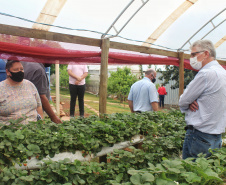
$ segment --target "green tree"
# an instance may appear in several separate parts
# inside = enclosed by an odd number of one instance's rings
[[[140,77],[143,78],[144,76],[143,70],[143,66],[141,65],[139,65],[140,71]]]
[[[165,71],[163,71],[157,70],[163,75],[158,78],[161,80],[163,80],[163,85],[164,85],[168,84],[170,80],[175,80],[176,82],[175,84],[171,86],[171,89],[174,89],[179,88],[179,67],[175,66],[165,66]],[[184,88],[186,88],[186,87],[194,78],[197,73],[196,71],[188,70],[189,69],[184,69]]]
[[[60,65],[59,71],[59,75],[60,79],[59,78],[60,82],[60,87],[64,88],[69,89],[69,76],[67,72],[67,65]],[[55,78],[50,82],[55,86],[56,84],[56,79]],[[53,65],[52,64],[51,69],[54,68],[54,73],[50,73],[53,74],[55,74],[55,65]]]
[[[126,67],[124,68],[118,68],[116,72],[110,72],[110,76],[108,79],[108,85],[107,89],[109,94],[112,94],[117,95],[121,102],[123,102],[128,95],[130,90],[131,85],[137,81],[138,79],[135,75],[131,73],[131,69]]]
[[[60,65],[60,72],[59,70],[60,74],[60,85],[61,87],[69,89],[69,76],[67,70],[67,65]]]

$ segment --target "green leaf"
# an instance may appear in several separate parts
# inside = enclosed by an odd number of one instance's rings
[[[175,168],[168,168],[168,171],[175,173],[181,173],[181,171],[179,169]]]
[[[143,182],[153,182],[155,178],[154,177],[152,174],[148,173],[144,173],[141,178]]]
[[[86,184],[85,180],[84,180],[80,178],[79,177],[78,182],[81,184]]]
[[[211,169],[209,168],[207,169],[203,172],[207,175],[208,179],[215,179],[221,181],[222,181],[219,177],[217,173],[216,173]]]
[[[28,175],[30,176],[23,176],[19,178],[24,181],[33,182],[34,176],[32,175]]]
[[[196,161],[197,164],[204,170],[208,168],[209,164],[207,160],[208,159],[202,158],[198,158]]]
[[[116,176],[116,181],[120,183],[123,177],[123,173],[121,173]]]
[[[155,171],[155,167],[152,163],[148,163],[149,167],[148,169],[153,170],[151,171]]]
[[[22,144],[18,144],[20,145],[16,148],[19,150],[25,152],[26,151],[26,147]]]
[[[138,170],[128,170],[128,174],[133,175],[137,174],[138,172]]]
[[[3,142],[1,142],[0,145],[0,149],[3,149],[5,146],[4,147],[5,143]]]
[[[201,177],[200,177],[196,174],[192,172],[186,172],[182,174],[181,175],[186,177],[186,181],[190,183],[199,182],[201,182]]]
[[[7,177],[3,177],[2,181],[5,182],[7,182],[9,179],[9,177],[5,176]]]
[[[15,139],[15,134],[10,130],[5,130],[4,133],[11,141],[14,141]]]
[[[68,158],[66,158],[62,161],[65,163],[70,163],[72,161]]]
[[[158,164],[157,163],[155,171],[156,170],[165,172],[163,171],[166,171],[164,167],[160,164]]]
[[[39,146],[38,145],[30,144],[27,146],[28,149],[35,153],[40,153],[41,152]]]
[[[51,178],[47,178],[46,181],[48,183],[52,182],[53,180]]]
[[[33,154],[33,152],[32,151],[28,151],[27,149],[26,153],[28,156],[32,156]]]
[[[24,134],[23,136],[21,130],[17,130],[15,133],[16,137],[19,139],[24,139]]]
[[[138,185],[142,184],[141,181],[141,175],[139,174],[134,174],[136,175],[132,175],[130,178],[130,180],[134,185]]]
[[[165,180],[163,179],[160,178],[156,179],[156,185],[176,185],[176,183],[172,181]]]

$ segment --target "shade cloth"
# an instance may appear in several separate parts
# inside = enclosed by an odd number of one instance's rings
[[[101,64],[101,51],[90,51],[67,49],[63,48],[58,42],[50,41],[44,41],[36,39],[29,38],[23,37],[19,37],[0,34],[0,59],[7,59],[31,62],[58,64],[68,64],[69,62],[73,62],[81,64]],[[178,58],[163,56],[145,54],[141,54],[114,52],[109,52],[109,59],[108,63],[111,64],[121,65],[124,64],[135,64],[139,65],[143,64],[152,65],[150,64],[159,65],[172,65],[179,66],[179,60]],[[189,60],[184,60],[184,69],[194,70],[190,65]],[[226,65],[222,67],[226,69]]]

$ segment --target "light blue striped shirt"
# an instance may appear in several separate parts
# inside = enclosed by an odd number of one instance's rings
[[[180,96],[179,105],[182,113],[185,113],[185,120],[188,125],[193,125],[195,129],[205,133],[212,134],[220,134],[225,132],[226,124],[226,70],[215,60],[205,65],[200,71],[199,71],[195,77],[189,84],[186,88],[183,94]],[[200,108],[196,112],[192,112],[189,108],[189,104],[196,100]]]
[[[136,111],[146,112],[147,111],[153,111],[151,104],[153,102],[158,102],[158,95],[156,87],[151,81],[149,78],[145,77],[143,79],[134,83],[131,87],[130,94],[129,92],[128,100],[134,101],[133,102],[133,110]]]

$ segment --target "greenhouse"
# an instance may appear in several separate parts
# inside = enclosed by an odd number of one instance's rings
[[[188,76],[199,72],[191,64],[190,58],[194,55],[204,52],[193,50],[189,47],[197,40],[211,40],[216,51],[216,61],[222,74],[222,85],[226,80],[225,76],[226,62],[226,0],[101,0],[41,0],[37,1],[21,0],[9,0],[0,2],[0,86],[11,72],[7,68],[7,61],[15,60],[27,63],[46,64],[52,65],[45,74],[49,74],[51,94],[51,112],[46,111],[46,118],[36,121],[31,121],[27,124],[20,124],[21,119],[10,120],[10,124],[4,124],[0,114],[0,184],[50,184],[54,185],[95,184],[130,185],[137,184],[168,184],[226,184],[226,137],[225,132],[219,134],[210,129],[211,135],[220,135],[222,138],[221,149],[209,149],[210,156],[200,153],[196,159],[192,158],[182,159],[183,144],[185,140],[185,127],[188,122],[188,114],[183,112],[182,99],[183,93],[187,95],[186,89],[187,83],[193,80],[195,76]],[[177,94],[168,87],[166,98],[171,99],[176,99],[175,103],[157,111],[150,111],[138,113],[131,113],[127,94],[114,93],[110,91],[111,80],[121,73],[131,73],[127,80],[131,83],[143,78],[150,67],[157,71],[155,88],[164,83],[177,86]],[[85,115],[71,118],[68,81],[70,75],[67,67],[72,63],[79,65],[87,65],[90,71],[97,68],[96,76],[89,74],[86,81],[91,81],[90,86],[97,84],[97,92],[85,92]],[[214,111],[210,106],[207,112],[215,111],[215,115],[209,118],[203,113],[200,119],[205,120],[207,127],[215,121],[220,119],[219,130],[226,127],[225,116],[225,88],[222,88],[221,97],[216,98],[222,102]],[[160,77],[166,70],[171,71],[174,81],[166,82],[166,77]],[[1,89],[0,106],[9,108],[12,106],[4,104],[5,89]],[[44,107],[43,98],[39,92],[40,96],[37,100],[37,107]],[[126,80],[125,76],[119,77],[119,88],[123,86],[121,82]],[[214,86],[216,79],[212,79],[214,84],[206,84],[209,88]],[[215,100],[210,98],[208,106],[214,104]],[[52,112],[56,115],[55,119],[48,117]],[[132,66],[137,66],[137,73],[132,70]],[[194,105],[193,100],[189,105],[189,109]],[[115,71],[110,70],[111,66],[115,66]],[[193,90],[200,89],[200,85]],[[188,130],[197,130],[189,127]],[[208,94],[208,89],[203,93]],[[9,93],[9,98],[14,95]],[[38,93],[37,89],[33,93]]]

